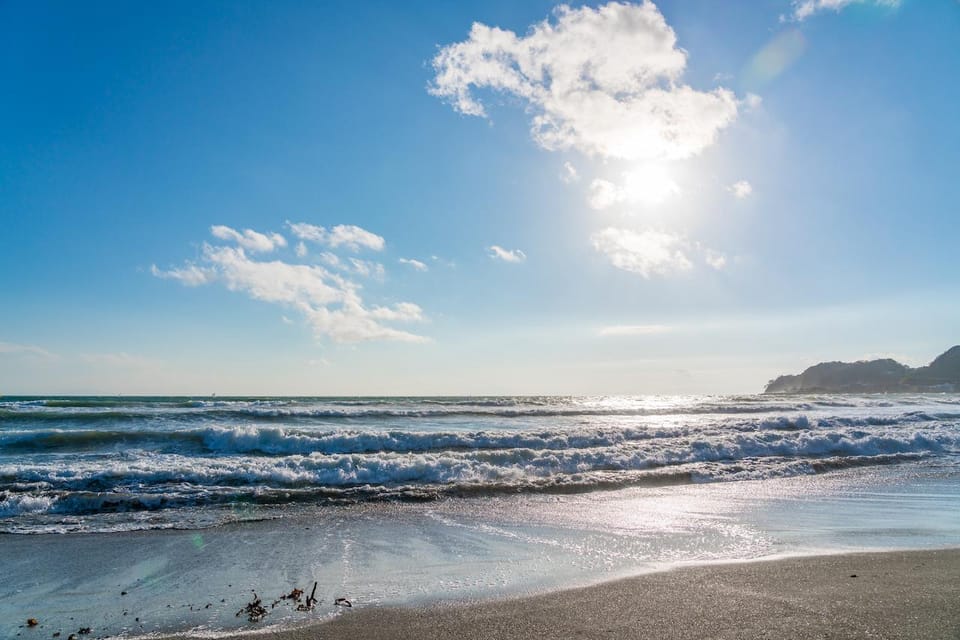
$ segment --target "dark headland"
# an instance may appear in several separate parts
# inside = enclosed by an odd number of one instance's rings
[[[796,375],[783,375],[769,382],[763,393],[885,393],[908,392],[955,392],[960,390],[960,345],[951,348],[934,359],[929,365],[913,368],[891,359],[882,359],[853,362],[823,362],[810,367]]]

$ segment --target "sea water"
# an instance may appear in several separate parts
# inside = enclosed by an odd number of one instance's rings
[[[95,634],[132,635],[190,629],[206,632],[310,623],[344,610],[332,604],[338,596],[366,606],[488,598],[573,586],[684,564],[856,550],[956,546],[960,543],[960,395],[863,396],[351,398],[0,398],[0,533],[0,636],[13,638],[28,617],[40,618],[46,632],[92,626]],[[235,614],[255,593],[269,605],[294,587],[310,589],[316,580],[320,605],[302,613],[283,600],[258,624]]]

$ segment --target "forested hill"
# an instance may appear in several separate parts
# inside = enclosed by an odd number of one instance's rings
[[[783,375],[769,382],[763,393],[856,393],[960,391],[960,345],[951,348],[936,358],[927,366],[912,368],[891,359],[881,359],[848,363],[844,362],[823,362],[810,367],[797,375]]]

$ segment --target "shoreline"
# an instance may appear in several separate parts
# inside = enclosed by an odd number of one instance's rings
[[[337,618],[298,628],[217,634],[222,639],[309,640],[324,638],[430,638],[460,640],[488,638],[666,638],[670,639],[717,638],[938,638],[960,638],[960,547],[939,550],[859,552],[683,566],[595,584],[540,594],[474,602],[450,602],[422,606],[346,609]],[[163,636],[164,640],[183,640],[210,636],[185,633]]]

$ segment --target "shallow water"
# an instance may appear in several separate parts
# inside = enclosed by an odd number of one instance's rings
[[[155,530],[92,534],[4,536],[0,539],[0,568],[6,578],[0,587],[0,637],[12,637],[27,617],[38,617],[48,632],[90,626],[102,634],[133,634],[190,629],[215,631],[305,624],[339,613],[333,599],[347,596],[356,607],[501,597],[580,585],[685,564],[841,551],[956,546],[960,543],[960,480],[954,470],[932,463],[923,462],[772,480],[660,487],[642,487],[573,495],[526,494],[488,498],[453,498],[422,504],[374,503],[337,507],[301,506],[278,519],[187,531]],[[316,579],[321,603],[312,613],[299,613],[283,602],[254,626],[235,614],[257,592],[269,604],[295,586],[309,590]]]

